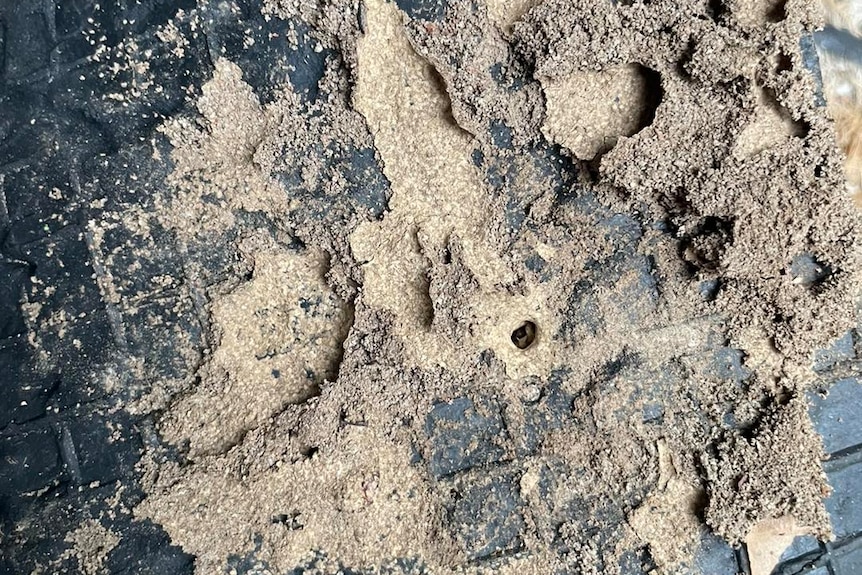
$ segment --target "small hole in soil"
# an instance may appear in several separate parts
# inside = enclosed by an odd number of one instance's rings
[[[793,119],[790,113],[778,100],[775,91],[771,88],[763,88],[762,93],[765,105],[774,111],[779,116],[789,123],[788,130],[791,135],[798,138],[805,138],[810,131],[810,124],[804,120],[800,119],[799,120]]]
[[[692,273],[702,270],[715,270],[719,267],[721,259],[728,245],[732,245],[734,221],[711,216],[705,218],[680,242],[681,256],[687,263]]]
[[[786,5],[786,0],[779,0],[768,7],[766,13],[766,19],[770,22],[780,22],[787,18]]]
[[[285,526],[290,530],[298,530],[303,528],[303,524],[300,513],[296,511],[288,513],[278,514],[271,517],[271,524],[280,524]]]
[[[727,8],[725,4],[724,0],[708,0],[708,7],[710,14],[715,22],[720,22],[727,13]]]
[[[815,178],[819,178],[823,177],[825,172],[826,168],[824,164],[819,164],[815,167],[814,172],[814,174]]]
[[[644,80],[645,91],[644,106],[639,119],[639,131],[647,127],[652,124],[655,118],[657,109],[662,102],[664,95],[661,76],[659,72],[643,66],[639,66],[639,70],[641,75]]]
[[[535,340],[537,329],[535,323],[531,321],[527,321],[512,332],[511,337],[512,342],[518,349],[526,349],[532,345]]]
[[[782,52],[779,52],[776,57],[776,69],[778,72],[791,71],[793,67],[792,58],[788,55]]]

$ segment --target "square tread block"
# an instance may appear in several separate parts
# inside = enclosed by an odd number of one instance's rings
[[[140,456],[141,443],[128,417],[122,416],[110,419],[100,416],[85,416],[67,422],[63,428],[63,439],[64,455],[73,460],[68,466],[74,469],[75,478],[79,483],[86,484],[97,481],[105,485],[119,478],[133,476],[135,466]]]
[[[22,335],[12,338],[0,339],[0,430],[11,423],[21,424],[45,416],[47,405],[59,385],[59,376],[55,373],[41,371],[36,366],[33,355],[33,349],[27,340],[26,335]]]
[[[0,436],[0,495],[17,495],[38,490],[49,485],[61,476],[63,470],[57,442],[53,432],[50,428],[43,427],[24,431],[19,431]]]
[[[701,539],[699,548],[694,561],[695,573],[700,573],[704,575],[737,575],[740,571],[734,549],[717,536],[711,533],[704,533]]]
[[[857,454],[827,462],[826,468],[829,482],[833,489],[831,496],[826,500],[825,504],[831,520],[835,537],[839,541],[862,534],[862,458]]]
[[[438,479],[475,467],[501,461],[506,454],[505,444],[506,436],[502,415],[498,405],[490,400],[482,400],[477,403],[466,397],[459,397],[449,402],[436,404],[426,418],[425,431],[430,440],[431,450],[429,466],[432,475]]]
[[[844,547],[833,552],[831,557],[832,575],[859,575],[862,571],[862,540],[858,539],[852,543]]]
[[[827,453],[833,454],[862,443],[862,419],[858,415],[858,407],[862,402],[862,383],[856,378],[849,378],[838,381],[828,388],[825,395],[811,394],[809,411],[816,429],[823,439],[824,447]]]
[[[455,499],[452,511],[453,519],[452,524],[457,526],[457,538],[461,543],[469,559],[474,560],[486,559],[515,552],[522,548],[523,544],[522,536],[525,528],[525,521],[521,511],[524,503],[521,497],[519,484],[520,476],[516,472],[504,470],[496,470],[490,473],[478,472],[470,473],[459,477],[455,482],[454,489]]]

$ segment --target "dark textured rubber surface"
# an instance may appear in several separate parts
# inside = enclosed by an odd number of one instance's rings
[[[123,0],[98,4],[92,0],[18,2],[0,0],[0,535],[0,574],[26,574],[44,564],[57,571],[80,572],[75,559],[65,556],[67,535],[87,520],[96,520],[122,537],[104,566],[111,574],[191,574],[195,559],[172,545],[160,526],[133,518],[130,510],[143,498],[135,466],[143,445],[159,444],[151,418],[131,415],[117,406],[144,393],[155,379],[180,379],[195,372],[207,343],[201,293],[185,281],[184,271],[193,264],[211,285],[237,270],[232,228],[180,254],[170,232],[156,226],[145,240],[118,228],[94,244],[87,223],[132,206],[152,211],[170,170],[168,145],[155,129],[166,117],[195,114],[188,102],[212,74],[214,58],[224,55],[236,63],[264,102],[286,75],[307,102],[319,97],[317,83],[329,52],[314,53],[303,22],[294,22],[299,49],[269,40],[285,33],[288,22],[261,18],[257,0],[208,4],[203,34],[193,35],[182,18],[175,18],[189,45],[178,55],[155,37],[156,27],[197,6],[193,0]],[[517,426],[491,398],[461,397],[434,407],[423,425],[434,446],[429,462],[417,459],[452,497],[447,510],[453,532],[471,560],[488,564],[521,548],[522,508],[516,465],[503,461],[501,442],[512,442],[522,458],[534,453],[544,433],[567,426],[590,424],[573,419],[570,398],[552,381],[542,396],[524,406],[525,419]],[[827,545],[802,537],[785,554],[777,573],[849,575],[862,572],[862,424],[855,412],[862,401],[862,387],[856,379],[840,379],[847,366],[858,363],[859,335],[853,331],[817,357],[817,368],[829,393],[812,397],[811,414],[832,458],[825,465],[835,491],[827,503],[837,538]],[[649,259],[637,254],[642,228],[628,215],[605,213],[582,197],[580,209],[604,229],[619,249],[613,259],[595,263],[591,273],[572,289],[568,330],[603,328],[594,300],[596,290],[617,290],[624,309],[648,310],[659,290]],[[382,213],[388,188],[372,151],[344,145],[307,152],[328,158],[327,169],[344,177],[356,190],[348,199],[306,198],[323,219],[357,208]],[[587,532],[602,520],[623,518],[623,509],[644,496],[628,492],[608,501],[556,501],[555,485],[568,470],[545,466],[539,484],[548,504],[540,530],[553,530],[558,521],[576,519]],[[719,575],[746,571],[746,554],[706,535],[697,567],[704,573]],[[508,222],[514,230],[525,220],[507,163],[491,152],[474,158],[497,190],[512,197]],[[741,382],[748,376],[739,350],[716,346],[712,367],[715,376]],[[568,161],[549,147],[526,152],[561,189]],[[130,44],[153,52],[144,78],[114,64]],[[398,5],[415,19],[434,20],[446,13],[443,2],[399,0]],[[620,415],[658,422],[663,417],[661,386],[656,385],[642,413]],[[121,303],[109,303],[101,295],[98,280],[107,276],[123,279]],[[225,572],[252,573],[263,567],[253,554],[229,559]],[[652,566],[648,553],[641,550],[624,558],[623,571],[634,574]],[[130,81],[147,87],[122,104],[103,97]],[[639,375],[637,361],[609,365],[607,381]],[[404,557],[379,573],[422,573],[422,564]],[[502,123],[493,128],[497,148],[511,148],[511,130]],[[151,258],[123,259],[131,242],[146,242]],[[801,39],[807,62],[819,79],[812,39]],[[267,226],[266,215],[246,213],[237,226]],[[132,376],[131,357],[147,357],[143,376]],[[553,273],[537,253],[529,261],[536,273]],[[154,277],[172,277],[172,288],[154,288]],[[109,59],[91,60],[97,45],[106,47]],[[315,561],[288,572],[298,574],[315,568]],[[57,317],[64,317],[64,333],[51,327]],[[161,159],[152,157],[150,140],[162,150]],[[120,253],[106,269],[105,253]],[[46,355],[36,352],[30,341],[38,340]],[[675,376],[670,372],[653,376],[656,381]],[[297,174],[281,174],[287,185]],[[623,274],[638,280],[620,284]],[[705,285],[704,298],[716,289]],[[816,41],[832,42],[828,33]],[[126,313],[130,301],[138,312]],[[242,41],[251,32],[255,43]]]

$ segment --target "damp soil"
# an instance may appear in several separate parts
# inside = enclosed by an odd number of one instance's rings
[[[205,290],[210,349],[193,378],[164,384],[130,408],[157,414],[162,447],[149,447],[141,464],[147,496],[134,511],[167,529],[173,543],[196,556],[197,573],[222,573],[229,558],[253,555],[260,572],[282,572],[313,562],[322,574],[344,567],[376,570],[408,558],[432,572],[615,573],[626,554],[645,549],[662,572],[698,572],[694,558],[706,532],[748,547],[767,564],[790,533],[830,538],[822,448],[807,416],[805,394],[816,380],[812,355],[854,326],[859,283],[859,220],[844,181],[834,130],[800,54],[799,39],[822,24],[814,3],[643,1],[452,2],[442,13],[379,0],[365,0],[357,15],[348,3],[270,1],[268,17],[312,22],[313,52],[327,54],[317,99],[309,100],[288,79],[268,98],[254,92],[237,64],[223,57],[195,105],[198,114],[165,122],[173,168],[170,193],[159,199],[157,220],[190,247],[257,214],[268,226],[240,226],[233,274]],[[476,561],[452,504],[452,486],[480,482],[481,466],[453,480],[437,477],[427,463],[437,450],[426,423],[433,409],[462,397],[497,405],[507,425],[489,440],[517,490],[518,544]],[[308,149],[349,144],[372,155],[385,180],[385,211],[345,201],[358,187]],[[567,425],[548,424],[540,441],[526,450],[512,436],[530,421],[530,409],[559,392]],[[644,417],[653,390],[661,390],[661,419]],[[585,519],[578,521],[561,511],[567,501],[583,501]],[[735,374],[716,366],[715,349],[722,349]],[[612,281],[600,279],[616,262],[624,262]],[[488,165],[506,166],[505,185]],[[127,228],[138,229],[136,214],[125,214]],[[572,295],[589,283],[589,299]],[[166,29],[164,41],[183,43]],[[298,42],[297,32],[277,41]]]

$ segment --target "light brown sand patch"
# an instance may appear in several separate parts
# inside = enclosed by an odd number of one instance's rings
[[[293,252],[282,248],[254,253],[254,270],[252,280],[214,302],[212,315],[220,340],[200,373],[204,383],[174,406],[161,431],[173,443],[190,439],[192,454],[220,452],[238,440],[244,432],[257,426],[288,404],[305,400],[316,393],[319,385],[326,379],[335,377],[337,364],[342,352],[341,345],[349,327],[349,312],[345,304],[331,290],[324,280],[327,264],[326,255],[316,250]]]
[[[540,292],[528,296],[507,294],[502,286],[513,277],[489,237],[489,205],[491,198],[470,158],[474,145],[472,137],[458,127],[448,113],[449,102],[432,67],[413,51],[402,25],[401,14],[395,6],[378,0],[367,2],[367,34],[359,41],[359,79],[355,96],[357,109],[366,116],[394,192],[384,221],[362,224],[350,237],[355,256],[363,263],[364,281],[362,293],[364,304],[396,313],[398,334],[409,343],[408,350],[416,363],[423,366],[454,365],[460,352],[449,339],[430,329],[433,312],[428,293],[429,258],[445,249],[450,237],[457,236],[463,247],[464,263],[476,278],[482,295],[464,303],[475,308],[475,319],[468,328],[475,337],[466,338],[500,352],[513,374],[546,373],[553,361],[553,343],[546,336],[526,356],[511,345],[511,333],[522,320],[541,316],[546,330],[554,329],[549,310],[542,305],[545,298]],[[500,318],[500,309],[513,312],[511,317]]]
[[[584,71],[558,78],[542,78],[541,82],[547,101],[547,116],[542,130],[548,139],[567,147],[578,159],[591,160],[596,156],[611,149],[621,137],[632,136],[642,128],[642,118],[649,96],[646,78],[635,63],[599,71]]]
[[[315,551],[321,551],[345,564],[356,566],[373,565],[382,557],[424,556],[445,563],[448,559],[439,553],[446,548],[440,535],[428,530],[435,513],[427,494],[427,486],[415,468],[408,465],[409,453],[368,427],[350,426],[326,452],[295,462],[277,457],[276,445],[259,450],[256,454],[274,458],[267,463],[268,470],[248,477],[235,467],[236,457],[210,459],[198,473],[182,476],[158,486],[135,512],[165,526],[176,543],[197,556],[196,573],[218,572],[229,554],[244,554],[255,549],[255,535],[261,536],[264,545],[256,555],[279,570],[288,570],[312,558]],[[248,447],[253,451],[238,452],[239,457],[254,455],[255,439]],[[190,508],[190,501],[201,502]]]
[[[242,208],[248,211],[280,211],[286,208],[288,199],[283,190],[262,172],[254,157],[268,127],[274,120],[262,106],[250,86],[242,80],[242,72],[236,64],[220,58],[216,63],[213,78],[203,86],[203,93],[196,104],[206,123],[201,126],[184,117],[167,123],[162,129],[171,140],[173,146],[172,159],[176,164],[169,180],[178,192],[160,212],[164,225],[177,231],[182,237],[193,237],[201,232],[223,230],[233,223],[233,210]]]
[[[63,558],[74,557],[77,561],[78,567],[83,575],[99,575],[104,573],[105,562],[109,554],[120,543],[120,536],[105,527],[97,519],[91,519],[84,522],[76,529],[65,536],[65,542],[72,544],[72,548],[63,553]]]
[[[794,121],[787,110],[781,107],[775,100],[774,96],[761,88],[757,89],[757,102],[753,120],[741,132],[732,153],[739,159],[748,157],[785,142],[790,137],[801,137],[805,135],[804,127],[799,123]]]
[[[745,540],[746,547],[750,563],[752,575],[771,575],[781,556],[797,535],[806,535],[806,530],[797,524],[793,517],[780,517],[761,522],[752,529]]]

